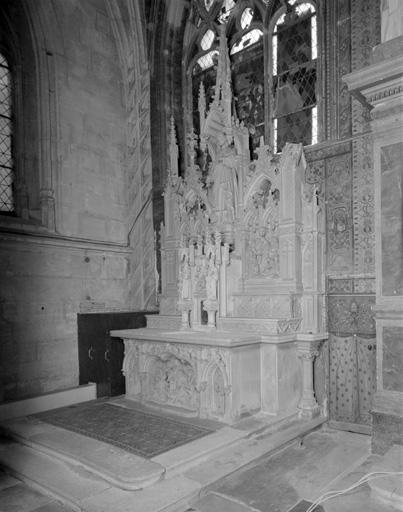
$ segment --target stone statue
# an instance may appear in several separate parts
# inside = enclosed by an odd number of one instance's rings
[[[179,281],[178,283],[179,299],[190,299],[190,282],[191,272],[188,254],[184,254],[181,262],[179,268]]]
[[[210,176],[207,181],[207,185],[211,185],[211,202],[217,217],[218,224],[227,223],[231,223],[237,218],[238,190],[238,158],[236,150],[233,145],[228,143],[227,139],[224,134],[218,134],[218,148],[216,160],[213,164]]]
[[[218,274],[218,270],[212,257],[209,261],[206,279],[206,291],[208,300],[217,300],[217,290]]]
[[[218,367],[214,374],[213,384],[214,388],[214,398],[215,412],[222,415],[225,413],[225,388],[223,376],[221,371]]]

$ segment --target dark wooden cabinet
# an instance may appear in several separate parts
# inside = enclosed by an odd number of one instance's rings
[[[121,312],[99,313],[78,314],[78,338],[79,360],[79,385],[95,382],[97,386],[97,397],[114,396],[125,394],[125,379],[122,373],[122,367],[124,355],[124,347],[122,339],[110,337],[110,330],[134,329],[146,326],[146,315],[158,312]]]

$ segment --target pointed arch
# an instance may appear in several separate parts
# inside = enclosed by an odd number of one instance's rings
[[[0,222],[5,228],[13,226],[23,231],[37,231],[38,225],[50,231],[56,231],[58,223],[57,214],[58,199],[56,190],[59,142],[57,72],[54,54],[64,55],[64,48],[52,3],[30,2],[19,0],[12,4],[3,3],[0,9],[2,39],[8,50],[13,78],[13,130],[14,176],[13,191],[15,206],[15,219],[0,218]],[[19,218],[24,219],[24,223],[20,223]]]

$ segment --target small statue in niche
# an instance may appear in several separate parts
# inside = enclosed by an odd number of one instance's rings
[[[270,277],[279,277],[279,239],[275,236],[271,236],[268,241],[269,241],[269,250],[267,266],[267,270]]]
[[[213,379],[214,397],[214,408],[215,412],[221,415],[225,414],[225,386],[223,376],[221,371],[218,367],[215,371]]]
[[[206,279],[206,291],[208,300],[217,300],[217,290],[218,274],[218,270],[216,266],[213,258],[210,258],[209,260]]]
[[[218,224],[233,223],[237,216],[238,194],[238,156],[235,147],[231,144],[229,144],[225,135],[220,133],[217,137],[218,146],[216,159],[211,168],[209,177],[207,179],[207,185],[211,186],[210,196],[213,207],[217,217]]]
[[[182,260],[179,267],[179,281],[178,283],[179,299],[183,300],[190,298],[190,284],[191,270],[190,266],[189,257],[186,253],[182,255]]]

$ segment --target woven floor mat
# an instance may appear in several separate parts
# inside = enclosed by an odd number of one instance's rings
[[[68,409],[40,419],[45,422],[98,440],[118,447],[145,458],[151,458],[175,448],[212,433],[213,430],[188,423],[183,421],[166,418],[158,415],[125,408],[111,404],[105,403],[88,406],[72,407]]]

